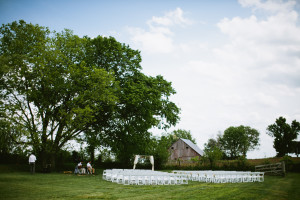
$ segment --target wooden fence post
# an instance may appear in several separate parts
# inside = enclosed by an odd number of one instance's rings
[[[287,175],[286,174],[285,163],[286,162],[282,161],[282,166],[283,176]]]
[[[276,175],[280,175],[285,176],[286,171],[285,167],[285,163],[283,160],[282,162],[271,164],[261,165],[255,166],[255,171],[265,172],[267,174]]]

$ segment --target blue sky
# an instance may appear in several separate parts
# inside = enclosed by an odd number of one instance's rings
[[[0,23],[4,24],[21,19],[31,23],[49,27],[52,30],[60,31],[66,28],[73,30],[79,36],[87,35],[92,38],[98,35],[113,36],[119,41],[141,51],[143,72],[151,76],[162,75],[171,82],[178,93],[170,98],[181,108],[181,121],[177,126],[169,130],[180,129],[190,130],[199,147],[203,148],[205,142],[230,126],[246,125],[259,130],[261,134],[260,139],[261,146],[256,150],[248,153],[248,158],[259,158],[275,156],[272,138],[266,134],[266,128],[280,116],[285,117],[289,123],[295,119],[300,122],[300,28],[299,24],[300,2],[296,0],[171,0],[160,1],[156,0],[110,0],[88,0],[84,1],[74,0],[46,0],[42,1],[32,0],[0,0]],[[160,135],[161,131],[153,129],[154,135]]]

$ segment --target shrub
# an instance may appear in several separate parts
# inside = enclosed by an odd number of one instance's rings
[[[288,172],[292,171],[293,167],[293,163],[294,164],[290,156],[285,155],[280,161],[284,161],[285,163],[285,168],[286,172]]]
[[[271,163],[270,159],[266,158],[267,159],[264,159],[262,164],[264,165],[268,164],[272,164]]]

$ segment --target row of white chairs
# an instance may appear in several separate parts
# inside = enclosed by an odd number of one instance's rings
[[[177,170],[172,172],[178,174],[183,174],[187,175],[189,180],[194,181],[204,182],[219,183],[230,183],[251,182],[263,182],[264,180],[264,172],[260,172],[240,171],[191,171]]]
[[[188,184],[188,177],[186,174],[176,173],[178,174],[157,171],[145,170],[140,170],[134,169],[136,170],[128,169],[107,169],[103,171],[103,174],[102,178],[107,181],[109,181],[120,184],[129,185],[171,185]]]

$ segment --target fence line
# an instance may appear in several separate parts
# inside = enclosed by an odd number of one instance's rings
[[[272,164],[260,165],[255,166],[255,171],[265,172],[267,174],[274,175],[278,175],[285,176],[286,171],[285,170],[285,165],[284,161],[281,162]]]

